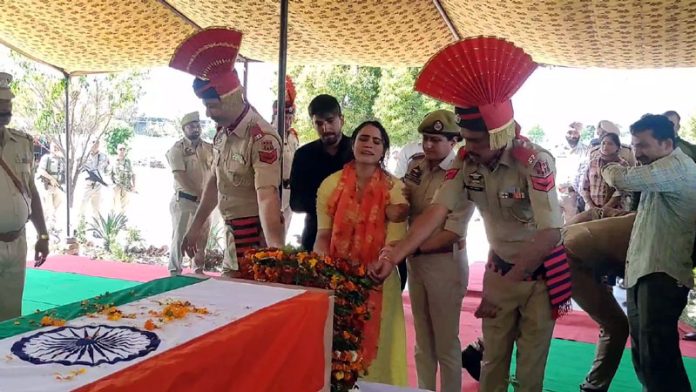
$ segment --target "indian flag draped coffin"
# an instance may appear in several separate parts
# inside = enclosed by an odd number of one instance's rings
[[[328,293],[211,279],[203,280],[187,277],[173,277],[150,282],[125,290],[57,308],[47,312],[0,323],[0,391],[148,391],[318,391],[325,388],[328,373],[326,364],[330,348],[325,344],[327,331],[331,331],[330,297]],[[53,325],[42,328],[42,321]]]

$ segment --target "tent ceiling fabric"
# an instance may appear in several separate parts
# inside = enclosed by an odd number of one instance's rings
[[[441,0],[450,17],[462,36],[492,35],[509,40],[529,53],[535,61],[540,63],[576,67],[642,68],[685,67],[696,67],[696,0],[540,0],[536,1],[514,0],[469,1],[455,0]]]
[[[279,21],[278,0],[19,0],[0,0],[0,41],[34,58],[71,73],[101,72],[166,65],[179,42],[199,27],[228,26],[245,32],[241,54],[248,58],[272,62],[277,61]],[[439,0],[462,38],[479,35],[497,36],[510,40],[531,54],[535,61],[548,64],[581,67],[646,68],[696,66],[696,0]],[[399,65],[420,66],[439,49],[454,39],[432,0],[290,0],[288,62],[293,63],[334,63],[385,66]]]
[[[0,41],[28,56],[61,69],[69,73],[83,73],[116,71],[134,67],[144,67],[166,64],[177,45],[186,37],[196,31],[195,27],[176,15],[167,7],[158,1],[146,0],[0,0]]]
[[[420,66],[437,50],[452,40],[451,34],[431,0],[420,1],[398,0],[322,0],[290,0],[288,21],[288,62],[300,64],[311,63],[345,63],[376,66],[403,65]],[[232,2],[228,0],[168,0],[169,4],[203,27],[228,25],[244,32],[241,51],[246,57],[262,61],[277,62],[279,42],[279,5],[277,1],[263,0],[240,1]]]

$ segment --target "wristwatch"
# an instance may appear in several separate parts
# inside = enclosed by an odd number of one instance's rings
[[[45,233],[43,234],[39,234],[39,237],[37,237],[41,240],[49,240],[50,238],[51,237],[47,234]]]

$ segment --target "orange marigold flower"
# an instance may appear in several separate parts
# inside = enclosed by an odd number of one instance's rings
[[[149,319],[145,322],[144,327],[144,329],[150,331],[154,330],[155,329],[159,327],[150,319]]]

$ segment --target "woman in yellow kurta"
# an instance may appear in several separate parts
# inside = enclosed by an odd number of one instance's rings
[[[342,170],[326,178],[318,189],[317,198],[318,232],[314,250],[319,253],[347,259],[367,266],[378,260],[380,249],[386,245],[401,239],[405,235],[408,204],[402,192],[404,183],[386,172],[382,166],[389,143],[388,135],[381,124],[375,121],[368,121],[357,127],[351,138],[355,160],[345,165]],[[367,324],[363,336],[363,354],[369,366],[366,380],[400,386],[407,386],[405,323],[398,271],[394,270],[384,282],[381,291],[371,291],[369,302],[374,316]]]

